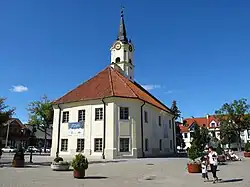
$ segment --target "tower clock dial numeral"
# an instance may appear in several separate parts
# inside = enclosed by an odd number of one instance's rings
[[[133,49],[131,45],[129,45],[129,50],[131,53]]]
[[[115,46],[115,47],[118,51],[121,47],[121,44],[120,43],[116,43]]]

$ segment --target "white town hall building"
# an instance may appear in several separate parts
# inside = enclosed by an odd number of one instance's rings
[[[51,156],[73,156],[81,151],[88,158],[103,158],[107,159],[126,158],[132,158],[169,155],[174,153],[175,149],[175,129],[173,115],[170,109],[154,97],[140,85],[134,81],[134,63],[133,59],[134,47],[131,41],[127,38],[124,20],[123,11],[121,14],[119,33],[117,39],[113,44],[111,48],[111,64],[92,78],[77,87],[60,98],[54,101],[53,106],[54,110],[53,131]]]

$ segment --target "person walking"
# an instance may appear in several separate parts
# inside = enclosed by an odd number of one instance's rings
[[[211,170],[213,177],[213,183],[218,182],[217,172],[218,162],[218,155],[216,151],[215,151],[213,147],[209,147],[209,155],[208,153],[209,162]]]

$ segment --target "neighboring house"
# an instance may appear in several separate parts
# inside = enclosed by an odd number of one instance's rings
[[[41,148],[45,146],[44,144],[45,142],[45,133],[42,129],[36,128],[35,129],[36,145],[37,147]],[[46,137],[46,148],[51,148],[52,142],[52,128],[48,129],[47,128]],[[29,128],[31,132],[33,129],[33,127],[31,125],[27,124],[26,123],[27,128]]]
[[[54,117],[51,156],[56,156],[56,152],[61,156],[73,156],[79,152],[83,152],[88,158],[105,158],[109,159],[120,158],[131,158],[169,155],[174,153],[175,149],[175,132],[173,115],[170,109],[153,96],[134,80],[134,63],[133,59],[134,47],[131,41],[127,39],[123,15],[121,17],[118,37],[111,48],[111,65],[107,67],[92,78],[85,82],[55,101],[54,102]]]
[[[182,119],[182,120],[179,124],[184,140],[186,144],[186,145],[185,149],[189,148],[191,145],[193,129],[195,123],[199,125],[200,127],[204,127],[208,128],[209,132],[209,133],[212,137],[216,137],[219,141],[220,139],[220,122],[212,115],[208,115],[205,117],[194,118],[190,118]],[[250,135],[248,132],[250,131],[246,131],[242,134],[241,139],[242,137],[242,142],[243,144],[247,142],[248,139],[249,141]],[[236,144],[232,144],[231,147],[236,147]],[[184,120],[186,123],[183,124]]]
[[[12,118],[6,122],[3,126],[3,128],[0,134],[0,139],[1,145],[2,147],[9,146],[17,147],[20,143],[25,147],[30,134],[29,128],[28,130],[25,125],[23,125],[21,121],[19,119],[15,118]],[[6,142],[7,139],[7,144]]]

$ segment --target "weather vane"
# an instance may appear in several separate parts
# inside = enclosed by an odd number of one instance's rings
[[[121,17],[123,17],[124,13],[124,6],[121,6]]]

